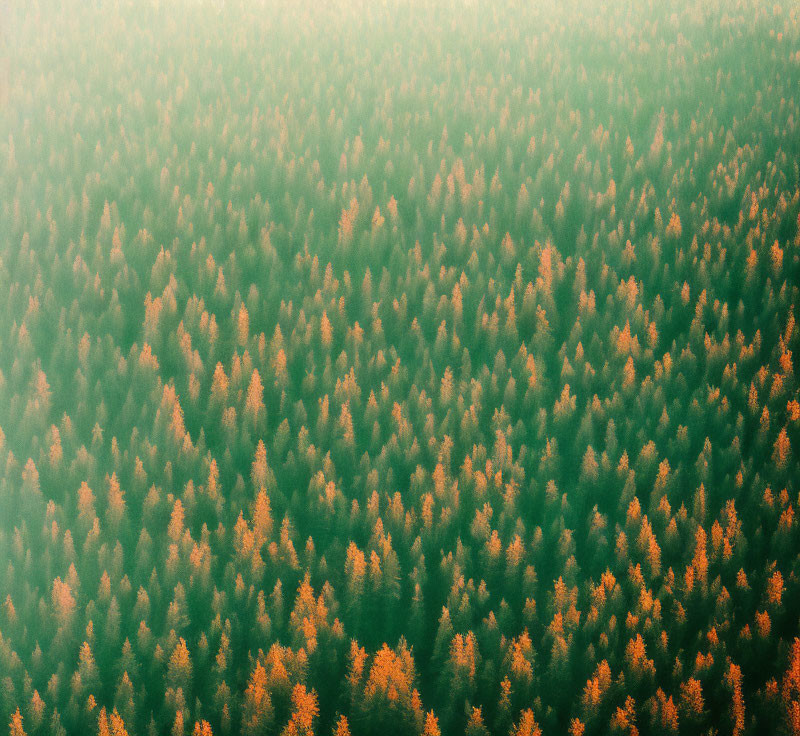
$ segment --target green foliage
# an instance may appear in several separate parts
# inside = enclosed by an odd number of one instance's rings
[[[8,2],[0,149],[0,724],[22,734],[428,734],[800,734],[800,463],[800,394],[792,358],[800,353],[800,96],[800,14],[791,2],[621,3],[289,2],[284,1]]]

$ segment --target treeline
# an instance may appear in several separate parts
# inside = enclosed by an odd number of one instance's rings
[[[543,734],[800,734],[799,398],[800,178],[798,9],[791,3],[591,4],[323,3],[11,3],[11,51],[0,138],[0,606],[0,720],[13,736],[55,734],[267,734],[535,736]]]

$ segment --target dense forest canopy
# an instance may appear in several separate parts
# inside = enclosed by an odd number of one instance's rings
[[[478,1],[10,0],[3,5],[0,95],[0,726],[12,735],[333,736],[800,734],[800,386],[794,372],[800,341],[800,7],[790,0],[567,2]]]

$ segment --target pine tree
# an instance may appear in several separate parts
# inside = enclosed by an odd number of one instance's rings
[[[18,707],[12,716],[9,725],[9,736],[26,736],[26,733],[23,727],[23,718]]]
[[[244,414],[252,429],[257,431],[263,428],[266,420],[266,411],[263,399],[263,393],[264,391],[259,373],[257,369],[253,369],[248,387],[247,392]]]
[[[259,661],[250,676],[249,682],[244,694],[244,700],[242,712],[242,734],[246,736],[252,736],[263,733],[271,726],[273,718],[273,709],[271,699],[267,687],[267,677],[266,670]]]
[[[176,645],[169,659],[167,674],[167,682],[170,687],[175,688],[182,688],[185,693],[189,693],[192,677],[192,666],[189,651],[185,640],[181,637]]]

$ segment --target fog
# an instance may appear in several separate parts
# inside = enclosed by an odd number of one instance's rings
[[[54,734],[539,736],[553,734],[797,734],[800,705],[800,602],[798,315],[800,279],[800,26],[795,2],[675,2],[289,1],[4,2],[0,9],[0,726],[13,736]]]

